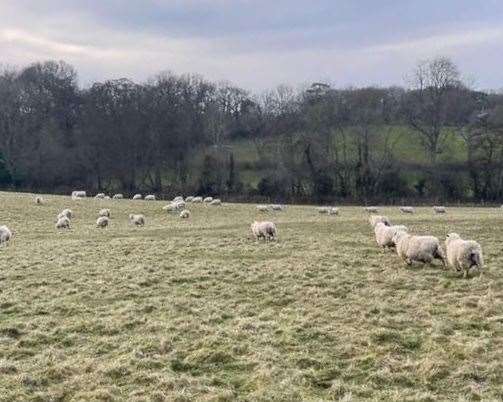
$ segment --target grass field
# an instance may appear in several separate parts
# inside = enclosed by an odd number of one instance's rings
[[[0,224],[6,224],[17,233],[10,246],[0,248],[0,401],[131,400],[135,401],[192,400],[345,400],[427,401],[442,400],[503,400],[503,284],[502,263],[503,213],[498,209],[451,208],[446,216],[434,216],[429,208],[420,208],[415,216],[402,216],[395,207],[382,209],[394,222],[407,224],[416,233],[431,233],[442,238],[452,230],[482,243],[487,267],[485,274],[467,279],[435,266],[406,268],[393,253],[379,251],[361,208],[342,208],[340,217],[321,216],[310,206],[289,207],[287,211],[267,215],[278,224],[279,242],[257,243],[249,235],[249,223],[259,216],[253,205],[193,206],[191,220],[183,221],[162,211],[163,202],[101,201],[93,200],[71,201],[69,197],[45,197],[46,205],[36,206],[31,195],[0,193]],[[53,217],[66,206],[76,212],[72,231],[56,232]],[[106,231],[94,228],[97,210],[105,206],[112,209],[112,224]],[[142,229],[127,224],[128,213],[145,213],[148,224]]]

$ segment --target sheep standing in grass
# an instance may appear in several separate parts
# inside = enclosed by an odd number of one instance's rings
[[[150,195],[145,196],[144,200],[147,201],[155,201],[156,199],[155,195],[150,194]]]
[[[265,221],[259,222],[256,221],[251,224],[251,230],[256,240],[263,238],[266,240],[272,240],[277,239],[277,232],[276,225],[272,222]]]
[[[329,212],[329,208],[327,207],[318,207],[317,210],[319,214],[328,214]]]
[[[335,207],[331,207],[329,210],[329,215],[339,215],[339,208]]]
[[[376,225],[381,222],[385,225],[387,226],[391,226],[391,223],[388,217],[379,215],[373,215],[369,217],[369,222],[372,228],[375,228]]]
[[[60,214],[58,214],[57,219],[59,219],[63,217],[65,217],[69,219],[71,219],[75,216],[74,215],[72,211],[72,210],[67,208],[60,212]]]
[[[7,226],[3,225],[1,226],[0,227],[0,245],[4,244],[6,246],[13,236],[12,232],[11,231]]]
[[[183,219],[187,219],[190,218],[190,211],[188,210],[184,210],[182,211],[181,212],[179,216]]]
[[[256,208],[259,212],[269,212],[269,207],[266,205],[257,205]]]
[[[99,193],[95,195],[95,198],[98,199],[104,199],[106,195],[103,193]]]
[[[471,240],[465,240],[461,239],[460,235],[456,233],[451,233],[447,235],[445,243],[446,249],[447,261],[449,265],[458,271],[464,271],[463,277],[467,276],[471,268],[476,268],[480,271],[482,270],[484,262],[483,261],[482,248],[478,242]]]
[[[97,219],[96,223],[96,227],[99,228],[106,228],[109,224],[109,218],[105,216],[101,216]]]
[[[400,212],[406,214],[414,214],[414,208],[410,206],[402,206],[400,207],[399,208]]]
[[[113,199],[122,199],[124,198],[123,194],[119,193],[117,195],[116,193],[113,197]]]
[[[65,216],[61,216],[60,218],[59,216],[55,226],[56,229],[70,229],[70,220],[69,218]]]
[[[44,202],[43,198],[39,196],[38,195],[35,199],[35,203],[38,205],[42,205]]]
[[[379,211],[377,207],[373,206],[367,206],[369,207],[364,207],[364,210],[368,213],[372,214],[373,213],[378,213],[378,211]]]
[[[277,204],[273,204],[269,206],[271,210],[276,211],[282,211],[287,208],[283,205]]]
[[[213,199],[209,204],[209,205],[214,206],[220,206],[222,205],[222,201],[219,199]]]
[[[387,248],[392,248],[396,246],[393,240],[394,236],[400,231],[407,232],[408,228],[402,225],[388,226],[383,222],[379,222],[374,226],[375,238],[377,243],[380,248],[381,246],[384,250]]]
[[[144,226],[145,224],[145,219],[144,215],[140,214],[130,214],[129,217],[129,222],[137,226]]]
[[[110,209],[101,209],[98,213],[98,217],[105,217],[110,218],[111,214]]]
[[[445,267],[445,256],[440,244],[439,239],[433,236],[419,236],[411,235],[403,231],[398,231],[393,237],[392,241],[396,244],[396,249],[398,256],[410,266],[413,262],[427,263],[428,264],[432,263],[434,259],[440,259]]]
[[[203,202],[203,198],[199,196],[197,196],[192,199],[192,203],[201,203]]]
[[[206,203],[211,203],[213,201],[213,197],[207,197],[203,199],[203,202]]]
[[[183,196],[177,196],[171,201],[175,202],[184,201],[184,200]]]
[[[141,200],[143,198],[141,194],[135,194],[132,199],[135,200]]]
[[[188,203],[193,201],[194,197],[195,196],[189,196],[185,198],[185,202],[189,202]]]
[[[433,206],[433,211],[437,214],[445,214],[446,212],[446,208],[443,206]]]
[[[75,200],[83,198],[86,198],[87,194],[86,195],[86,191],[73,191],[71,195],[72,199]]]

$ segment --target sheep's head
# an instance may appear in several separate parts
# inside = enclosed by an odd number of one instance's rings
[[[392,239],[393,243],[396,244],[400,241],[400,239],[407,235],[408,234],[404,231],[402,230],[398,230],[394,235]]]
[[[461,238],[459,234],[452,232],[454,233],[449,233],[446,237],[446,243],[449,243],[451,241],[456,240]]]

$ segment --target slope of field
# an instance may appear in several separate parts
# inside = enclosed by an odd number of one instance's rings
[[[503,284],[501,246],[503,215],[496,209],[451,209],[446,216],[434,216],[430,209],[419,209],[415,216],[400,216],[395,208],[383,208],[392,220],[408,225],[415,232],[443,236],[453,230],[482,242],[488,267],[484,275],[464,280],[436,266],[406,268],[394,254],[378,250],[361,208],[342,208],[340,217],[320,216],[313,207],[297,206],[268,216],[278,224],[279,242],[257,243],[249,237],[249,223],[260,216],[253,205],[192,206],[192,219],[185,221],[162,212],[162,202],[103,201],[85,200],[74,202],[67,197],[46,197],[46,205],[36,206],[31,195],[0,193],[0,222],[17,231],[10,246],[0,248],[0,400],[135,400],[139,401],[186,400],[375,400],[418,401],[478,399],[499,400],[503,399]],[[57,232],[52,225],[57,211],[70,206],[76,214],[71,231]],[[112,226],[103,231],[94,227],[97,211],[105,205],[112,210]],[[142,229],[127,224],[128,213],[145,213],[148,224]]]

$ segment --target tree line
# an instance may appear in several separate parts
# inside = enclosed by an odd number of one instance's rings
[[[200,76],[162,73],[143,83],[122,79],[95,83],[87,88],[79,88],[76,69],[63,62],[36,63],[20,69],[7,68],[0,71],[0,188],[60,193],[80,188],[93,192],[154,192],[160,195],[197,194],[226,196],[230,199],[267,199],[281,201],[344,202],[401,202],[405,199],[421,200],[494,202],[503,198],[503,93],[471,90],[462,80],[459,70],[451,60],[440,57],[417,64],[403,87],[334,88],[323,82],[301,88],[281,86],[258,95],[227,83],[213,83]],[[403,152],[403,135],[417,144],[424,158],[419,161]],[[455,156],[447,145],[450,140],[459,145]],[[402,151],[397,150],[398,141],[402,141]]]

